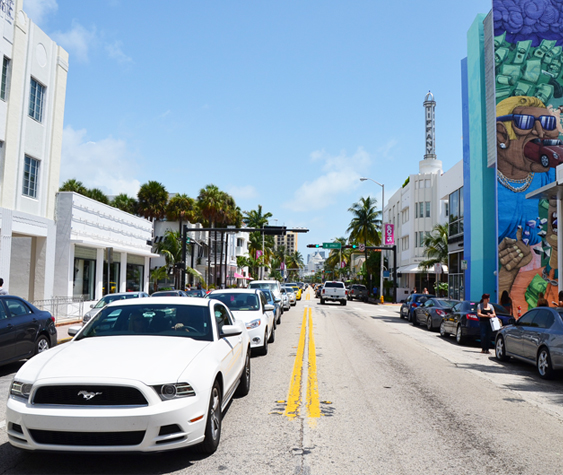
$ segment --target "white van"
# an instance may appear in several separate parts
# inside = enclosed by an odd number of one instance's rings
[[[249,283],[249,288],[254,289],[266,289],[271,290],[276,300],[279,299],[280,301],[282,300],[281,289],[281,285],[279,281],[273,280],[254,280]]]

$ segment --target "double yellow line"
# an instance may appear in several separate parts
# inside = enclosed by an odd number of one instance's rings
[[[306,412],[306,416],[310,418],[319,418],[321,414],[318,390],[317,370],[316,359],[316,350],[314,340],[312,316],[312,308],[305,308],[301,328],[298,347],[291,378],[288,398],[284,415],[291,419],[297,417],[300,413],[302,394],[303,368],[304,367],[306,346],[307,346],[307,363],[306,400],[305,404]]]

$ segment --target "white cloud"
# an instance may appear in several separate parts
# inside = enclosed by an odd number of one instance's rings
[[[110,58],[115,59],[119,63],[123,64],[127,63],[131,63],[133,62],[132,58],[126,55],[122,50],[122,41],[116,41],[111,44],[106,44],[105,48]]]
[[[296,211],[304,211],[303,203],[307,203],[306,210],[316,210],[325,208],[339,201],[339,195],[346,194],[360,185],[359,179],[372,162],[370,156],[361,146],[354,155],[348,156],[344,150],[337,156],[331,156],[323,151],[316,151],[311,154],[311,160],[324,162],[320,169],[325,173],[312,182],[306,182],[295,192],[293,200],[285,203],[283,207]]]
[[[254,186],[249,185],[240,187],[236,186],[231,186],[228,192],[236,201],[241,200],[252,199],[257,198],[258,194]]]
[[[34,23],[41,25],[47,15],[54,12],[58,9],[58,5],[56,0],[25,0],[24,6],[24,10]]]
[[[71,29],[66,32],[62,32],[58,31],[51,34],[52,38],[61,46],[68,51],[71,58],[75,57],[79,62],[87,62],[90,48],[94,46],[98,41],[95,27],[91,27],[90,31],[77,22],[73,20]]]
[[[140,182],[131,175],[137,168],[133,158],[133,153],[128,150],[126,142],[110,137],[95,142],[86,140],[87,133],[85,129],[75,130],[70,126],[66,126],[63,133],[63,138],[60,179],[61,184],[69,179],[75,179],[82,182],[88,188],[99,188],[107,194],[114,195],[124,193],[135,197],[140,187]]]

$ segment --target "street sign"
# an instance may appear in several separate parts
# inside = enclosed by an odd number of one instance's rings
[[[467,270],[468,266],[468,264],[467,260],[462,260],[461,263],[461,270]]]
[[[341,249],[341,243],[339,242],[332,242],[326,243],[327,242],[323,243],[323,249]]]
[[[360,243],[359,246],[359,251],[361,252],[365,252],[365,245],[364,243]]]

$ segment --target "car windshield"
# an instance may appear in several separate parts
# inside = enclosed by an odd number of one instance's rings
[[[152,297],[175,296],[179,296],[182,294],[178,291],[160,291],[152,294]]]
[[[543,144],[549,146],[562,145],[562,143],[560,140],[554,139],[544,139],[543,142]]]
[[[138,305],[128,305],[107,307],[103,309],[81,333],[77,336],[77,340],[94,337],[117,336],[155,336],[188,337],[198,340],[213,341],[209,310],[207,306],[184,305],[147,304],[143,303]]]
[[[201,297],[203,296],[203,292],[201,290],[197,290],[190,290],[186,291],[186,294],[191,297]]]
[[[262,291],[266,297],[266,298],[270,303],[274,301],[271,292],[268,290],[262,289]]]
[[[259,302],[256,294],[238,293],[222,292],[217,294],[213,293],[209,296],[224,303],[230,309],[234,311],[254,311],[259,310]]]
[[[95,308],[100,308],[104,307],[110,303],[111,303],[118,300],[122,300],[134,298],[138,298],[139,294],[135,293],[131,293],[131,294],[120,295],[110,294],[105,296],[99,301],[97,303],[94,307]]]
[[[326,282],[325,285],[326,288],[344,288],[344,284],[341,282]]]
[[[275,288],[276,284],[272,283],[251,283],[250,286],[250,288],[264,289],[271,289]]]
[[[456,300],[441,300],[441,299],[437,301],[444,307],[451,308],[458,303],[460,302]]]

